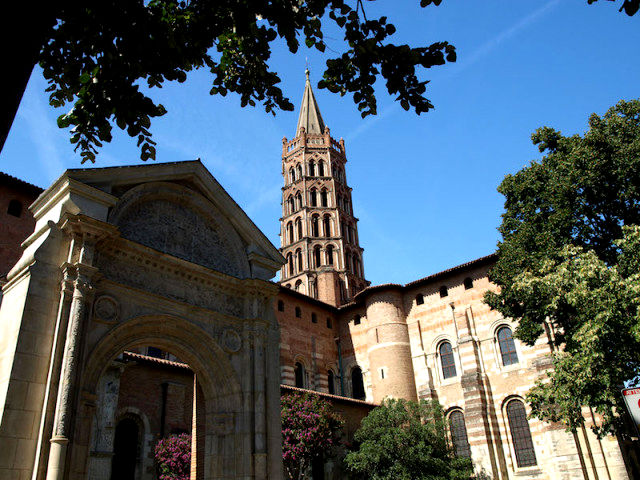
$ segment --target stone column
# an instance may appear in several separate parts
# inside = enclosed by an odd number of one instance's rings
[[[55,330],[46,388],[38,437],[36,456],[34,468],[38,479],[43,479],[45,475],[50,445],[48,441],[53,425],[57,394],[58,382],[60,375],[67,325],[74,288],[73,279],[75,272],[72,266],[65,264],[62,269],[63,276]]]
[[[90,265],[93,259],[94,244],[84,239],[78,264],[76,264],[76,274],[62,362],[54,422],[53,435],[50,441],[51,442],[46,480],[58,480],[63,478],[69,438],[73,422],[74,402],[74,396],[82,343],[82,332],[93,291],[90,278],[95,274],[95,268]]]
[[[266,333],[262,327],[256,327],[254,334],[254,347],[253,351],[254,365],[254,450],[254,471],[255,479],[266,479],[266,413],[265,390],[265,345]]]
[[[268,477],[271,480],[278,480],[283,478],[282,459],[282,437],[280,384],[279,361],[279,353],[280,333],[279,326],[272,308],[267,308],[267,316],[270,324],[267,334],[266,357],[266,408],[267,427],[268,461],[269,468]]]

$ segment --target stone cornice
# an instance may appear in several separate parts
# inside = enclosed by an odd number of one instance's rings
[[[224,291],[239,296],[243,296],[247,289],[247,284],[267,295],[275,295],[276,291],[271,288],[272,282],[251,278],[243,279],[231,276],[188,261],[120,237],[100,248],[101,252],[146,265],[146,266],[159,272],[168,273],[178,277],[205,285],[213,286],[220,291]]]
[[[71,194],[78,194],[84,198],[105,206],[110,207],[117,203],[117,197],[91,186],[74,179],[68,177],[69,170],[55,181],[53,185],[43,192],[32,204],[29,208],[33,214],[35,219],[37,220],[54,205],[64,197]]]
[[[119,236],[119,228],[109,223],[98,220],[83,214],[76,215],[65,213],[61,221],[61,230],[68,234],[77,234],[90,237],[97,241],[107,238],[111,238]]]

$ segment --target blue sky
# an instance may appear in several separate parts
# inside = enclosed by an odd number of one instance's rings
[[[590,113],[603,113],[620,99],[639,98],[640,66],[638,55],[640,13],[633,18],[617,12],[617,5],[603,1],[588,7],[586,0],[484,0],[445,0],[441,6],[420,9],[417,1],[367,3],[368,15],[384,14],[397,26],[396,41],[416,46],[446,39],[457,47],[458,62],[425,71],[424,78],[431,80],[427,94],[437,109],[419,116],[401,109],[380,87],[378,91],[379,115],[362,120],[352,100],[314,88],[324,119],[335,138],[345,138],[348,158],[347,179],[353,190],[354,212],[360,218],[359,231],[366,276],[374,284],[390,282],[404,283],[495,251],[503,199],[496,189],[502,178],[541,156],[529,140],[533,130],[546,124],[568,134],[585,132]],[[258,108],[241,108],[237,97],[209,97],[209,77],[206,71],[197,71],[182,85],[171,84],[152,92],[153,98],[164,104],[170,113],[151,124],[158,147],[158,162],[199,158],[277,247],[279,243],[282,136],[293,137],[298,112],[280,112],[275,118]],[[0,158],[0,170],[45,188],[67,168],[80,168],[80,156],[72,151],[68,131],[57,129],[55,118],[65,112],[48,106],[44,80],[36,68]],[[307,57],[315,86],[330,50],[324,55],[302,48],[295,57],[280,46],[274,50],[271,65],[281,76],[285,93],[297,106],[302,95]],[[102,149],[95,167],[141,163],[134,141],[115,127],[113,142]],[[328,46],[339,50],[341,42],[329,31]]]

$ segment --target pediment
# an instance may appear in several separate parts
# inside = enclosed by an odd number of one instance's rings
[[[65,189],[73,192],[71,208],[65,208],[72,213],[82,213],[118,226],[124,238],[209,268],[241,278],[248,277],[270,279],[284,261],[277,249],[255,225],[199,160],[192,161],[131,166],[68,170],[43,195],[37,208],[48,209],[49,202],[64,196]],[[90,191],[95,192],[94,197],[105,196],[109,198],[92,212],[89,203]],[[94,213],[104,210],[104,214]]]

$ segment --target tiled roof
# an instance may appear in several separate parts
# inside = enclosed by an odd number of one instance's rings
[[[405,285],[406,288],[412,287],[425,282],[431,281],[446,275],[459,272],[460,271],[470,267],[474,267],[486,264],[494,263],[497,259],[498,255],[496,252],[491,254],[487,255],[462,264],[450,268],[430,275],[414,281],[410,282]]]
[[[127,351],[125,351],[123,356],[127,359],[130,359],[152,363],[158,364],[160,365],[191,370],[188,364],[185,363],[172,361],[150,356]]]
[[[493,253],[476,259],[427,276],[420,279],[415,280],[404,285],[390,283],[371,286],[364,289],[356,294],[353,301],[340,307],[341,310],[356,306],[362,303],[365,297],[370,293],[381,290],[396,290],[405,291],[421,284],[436,280],[445,276],[463,271],[468,268],[494,263],[497,258],[497,253]]]
[[[315,304],[316,305],[327,310],[336,311],[337,309],[332,305],[324,302],[302,293],[296,291],[292,289],[281,284],[279,284],[280,292],[291,296],[303,301]]]
[[[12,185],[18,188],[24,189],[36,195],[38,195],[44,191],[42,188],[32,184],[24,181],[18,178],[3,172],[0,172],[0,184],[5,184]]]
[[[378,406],[377,404],[347,397],[327,393],[281,384],[280,386],[281,390],[288,391],[294,391],[302,393],[306,393],[316,395],[333,400],[367,406],[374,407]],[[163,366],[191,370],[188,364],[180,362],[171,361],[146,355],[125,351],[123,355],[125,359],[129,359],[134,360],[151,363]]]
[[[315,395],[333,400],[342,402],[368,406],[373,407],[380,406],[377,404],[348,397],[321,392],[315,391],[316,390],[305,389],[288,385],[280,384],[281,390],[288,391],[304,393]]]

